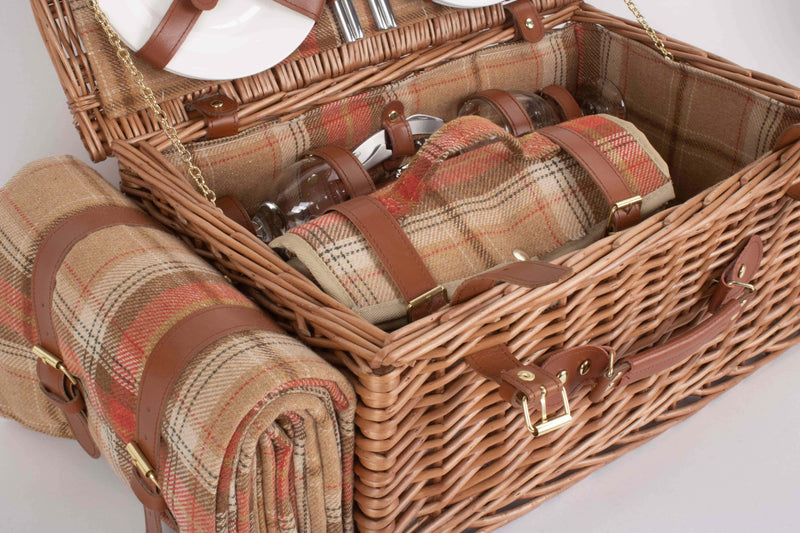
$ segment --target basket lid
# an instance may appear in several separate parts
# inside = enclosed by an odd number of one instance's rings
[[[501,30],[506,23],[506,14],[501,3],[473,9],[458,9],[423,0],[395,0],[391,5],[397,27],[381,31],[370,8],[371,0],[351,0],[364,30],[364,38],[348,43],[344,41],[330,3],[322,12],[317,23],[299,47],[279,65],[254,75],[230,81],[206,81],[187,78],[152,68],[134,55],[134,62],[144,76],[144,83],[152,89],[170,120],[181,133],[195,124],[185,107],[191,101],[210,93],[221,93],[242,106],[241,115],[250,117],[270,104],[316,83],[336,78],[392,60],[413,58],[414,54],[429,48],[452,43],[486,30]],[[57,0],[58,8],[48,9],[45,2],[32,2],[40,29],[59,73],[80,133],[93,159],[98,162],[108,155],[111,143],[117,139],[145,139],[162,134],[137,86],[133,84],[85,0]],[[563,11],[576,9],[579,0],[530,0],[542,15],[554,15],[562,21],[570,17]]]

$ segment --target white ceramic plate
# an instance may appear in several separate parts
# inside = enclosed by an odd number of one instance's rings
[[[304,40],[314,25],[313,20],[271,0],[221,0],[215,9],[203,13],[174,57],[166,67],[167,71],[187,77],[212,80],[234,79],[258,73],[277,64],[293,52]],[[125,44],[134,50],[140,49],[148,40],[170,6],[173,0],[99,0],[100,6]]]
[[[505,0],[433,0],[433,2],[445,6],[455,8],[470,9],[489,6],[503,2]]]

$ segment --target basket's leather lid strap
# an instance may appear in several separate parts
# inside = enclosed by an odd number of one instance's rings
[[[514,136],[519,137],[530,133],[535,130],[535,126],[532,120],[524,108],[514,96],[510,92],[499,89],[488,89],[474,94],[467,99],[479,99],[488,103],[493,107],[504,117]]]
[[[52,302],[58,270],[71,249],[84,238],[101,229],[118,225],[130,225],[164,229],[160,225],[143,213],[135,209],[121,206],[99,206],[82,211],[64,220],[45,236],[41,243],[32,267],[31,282],[31,295],[34,320],[41,347],[61,361],[58,339],[52,316]],[[99,451],[89,432],[83,395],[79,385],[71,382],[64,372],[45,362],[40,358],[37,362],[37,371],[41,388],[48,398],[64,412],[73,435],[88,454],[93,457],[99,457]]]
[[[609,203],[614,206],[636,196],[619,171],[591,141],[576,131],[560,126],[552,126],[538,130],[538,133],[549,139],[575,158],[578,163],[585,169],[599,187]],[[641,221],[641,204],[633,204],[627,209],[618,209],[613,211],[612,220],[613,227],[618,231],[631,227]]]
[[[137,55],[159,70],[163,70],[167,66],[179,49],[203,12],[214,9],[218,5],[218,0],[173,0],[166,13],[146,43],[137,51]],[[316,21],[319,17],[325,3],[324,0],[275,0],[276,2]]]
[[[332,145],[328,145],[308,152],[309,155],[313,155],[322,159],[335,171],[342,182],[350,198],[354,198],[372,193],[376,190],[374,182],[367,171],[355,155],[350,151],[338,146]]]
[[[727,330],[746,302],[740,298],[755,276],[763,254],[762,242],[758,236],[752,236],[723,272],[711,301],[711,307],[716,307],[709,318],[665,343],[624,358],[611,364],[616,353],[610,347],[591,345],[578,346],[555,353],[542,365],[525,365],[514,357],[507,345],[499,344],[468,355],[465,360],[478,373],[499,383],[499,395],[517,407],[523,395],[527,397],[531,410],[538,410],[543,386],[546,393],[546,406],[550,409],[561,402],[557,393],[563,384],[568,395],[587,383],[593,387],[588,398],[593,402],[602,401],[617,384],[624,385],[654,376],[684,362]],[[561,376],[554,384],[553,378]]]
[[[439,286],[409,239],[399,224],[380,201],[370,196],[361,196],[331,207],[330,211],[338,212],[355,225],[372,247],[389,276],[394,282],[404,299],[409,303],[434,290]],[[446,294],[443,290],[409,309],[409,319],[414,320],[428,315],[447,304]]]
[[[554,84],[543,88],[539,92],[542,96],[553,100],[560,108],[564,116],[566,121],[570,121],[582,117],[583,113],[578,103],[569,91],[562,86]]]
[[[212,343],[234,333],[249,330],[266,330],[280,332],[280,328],[259,309],[237,305],[217,305],[191,313],[172,327],[157,343],[147,360],[142,374],[136,416],[137,426],[135,444],[153,468],[157,468],[158,459],[161,455],[161,443],[160,432],[167,401],[180,374],[193,357]],[[167,509],[159,490],[137,468],[133,468],[130,482],[132,488],[145,507],[147,533],[160,533],[162,529],[159,514]]]

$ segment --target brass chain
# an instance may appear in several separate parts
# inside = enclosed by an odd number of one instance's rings
[[[157,121],[187,167],[189,174],[193,179],[204,196],[212,203],[216,204],[216,195],[207,184],[200,169],[194,162],[193,156],[179,138],[177,131],[169,121],[168,117],[157,101],[152,90],[145,84],[144,77],[132,60],[130,52],[124,47],[118,34],[111,26],[105,14],[99,6],[97,0],[87,0],[95,19],[107,36],[118,57],[127,68],[132,80],[138,87],[149,108],[153,113]]]
[[[656,47],[659,49],[666,59],[674,62],[674,56],[666,47],[664,43],[647,21],[644,16],[638,8],[633,0],[624,0],[625,3],[638,22],[651,38]]]

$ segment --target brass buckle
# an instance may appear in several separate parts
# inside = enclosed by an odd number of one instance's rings
[[[606,233],[610,234],[615,232],[614,223],[614,215],[621,210],[627,213],[629,213],[633,207],[637,205],[641,206],[643,200],[641,196],[637,195],[625,200],[615,203],[611,208],[606,227]]]
[[[61,372],[74,386],[78,386],[78,379],[68,371],[63,363],[60,359],[41,347],[34,345],[32,349],[33,354],[49,366]]]
[[[126,445],[126,449],[135,467],[143,477],[151,481],[160,493],[160,486],[156,478],[155,472],[152,466],[144,455],[135,443],[130,442]]]
[[[419,296],[414,298],[407,303],[407,313],[406,313],[408,322],[412,322],[412,312],[414,308],[440,294],[444,294],[446,303],[448,301],[445,287],[443,285],[439,285]]]
[[[561,388],[562,400],[565,413],[557,418],[548,420],[546,405],[546,396],[547,392],[545,386],[540,386],[541,392],[541,405],[542,417],[540,422],[534,425],[531,420],[528,404],[528,399],[526,395],[522,395],[522,404],[526,427],[534,438],[551,432],[559,429],[571,423],[572,419],[570,407],[566,390],[563,386]]]

